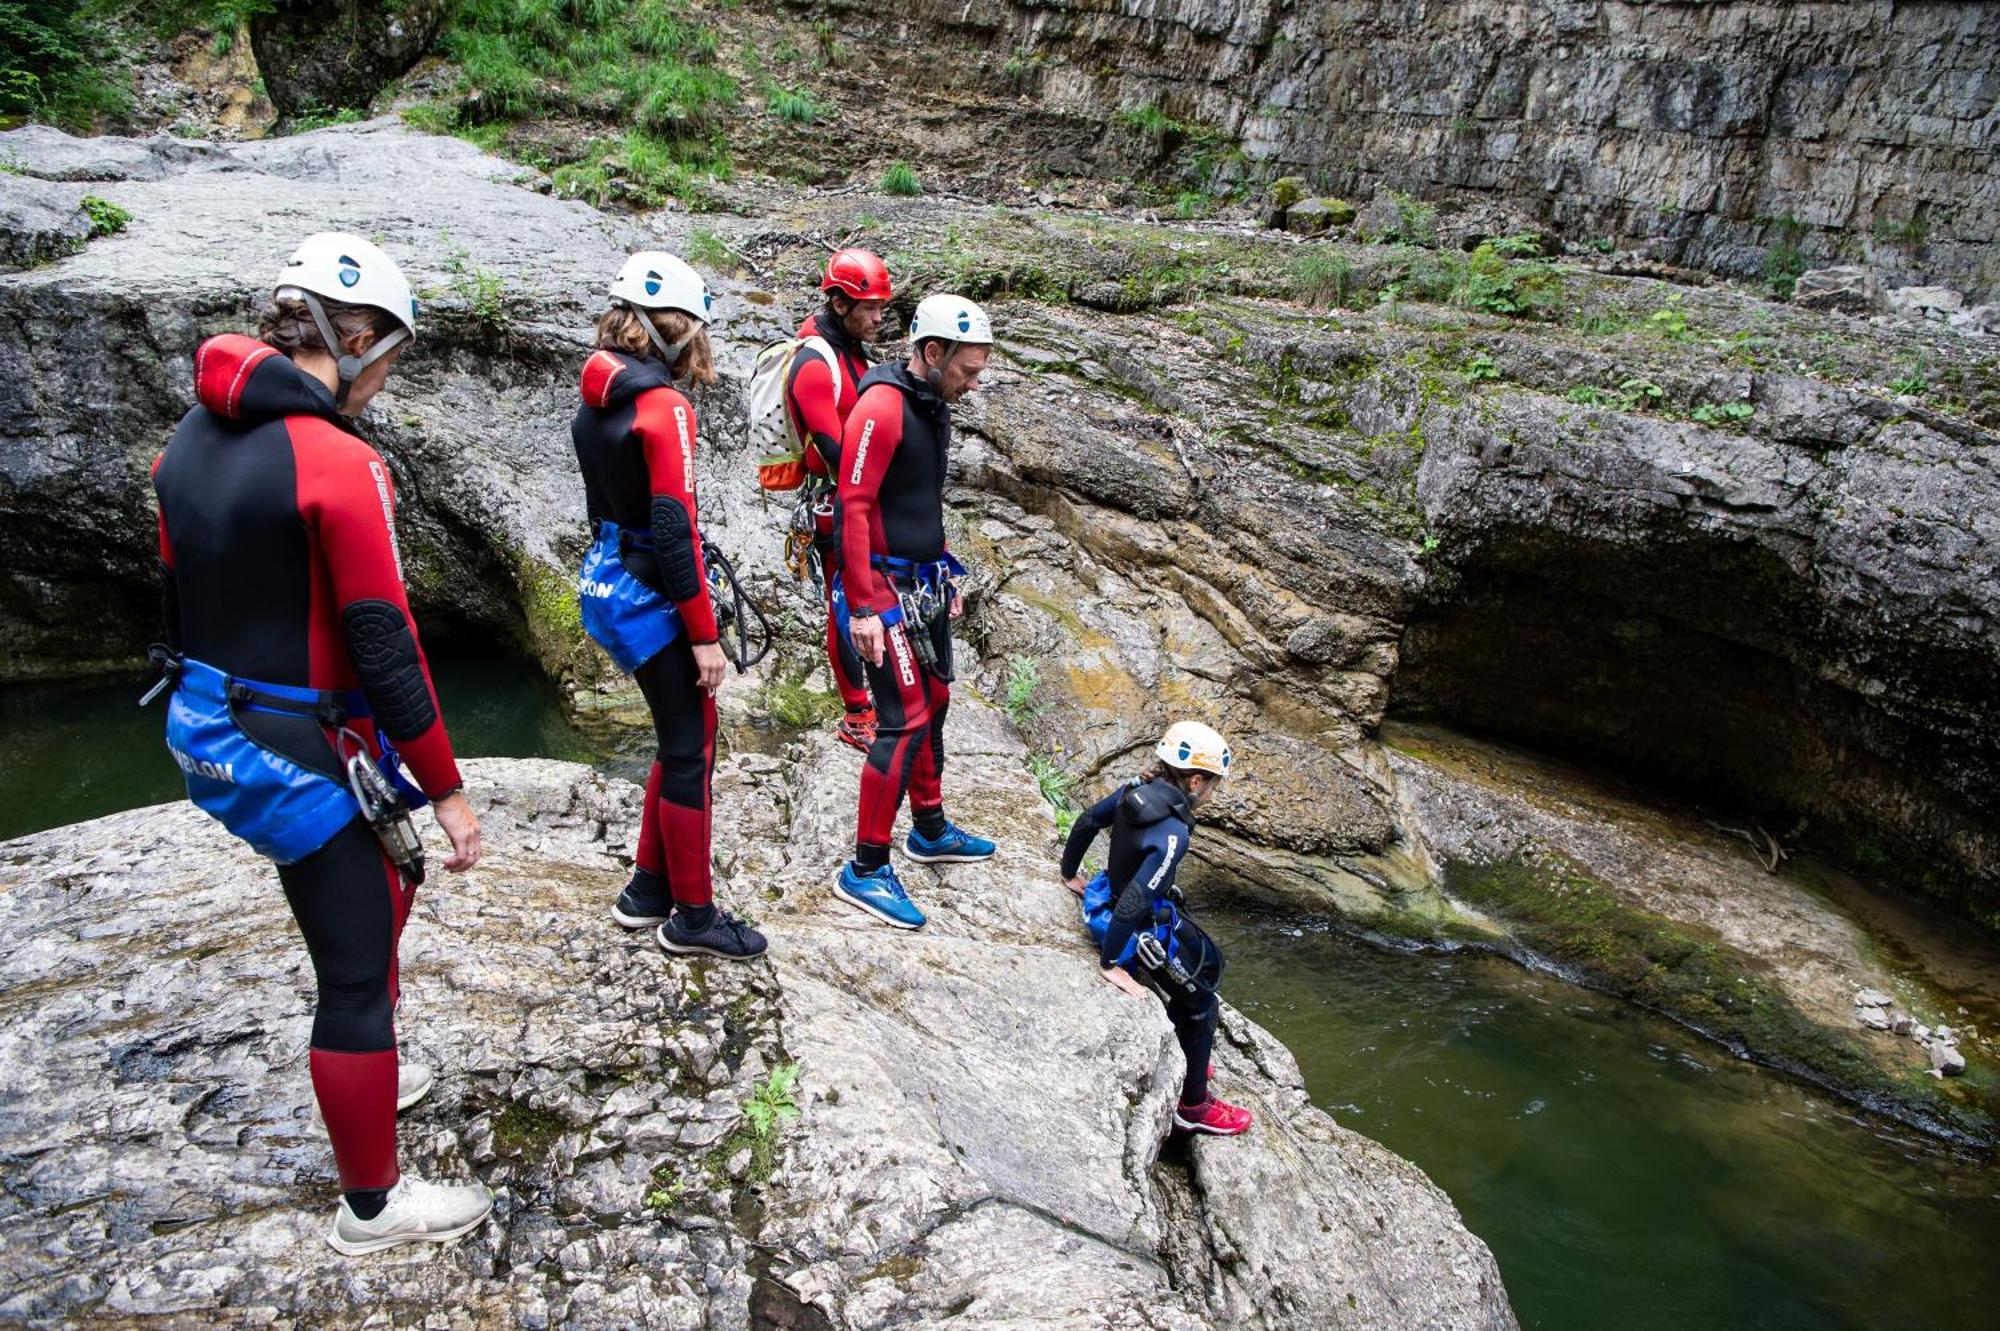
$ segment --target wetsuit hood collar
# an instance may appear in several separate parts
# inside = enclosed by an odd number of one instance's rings
[[[872,363],[866,345],[848,331],[843,321],[823,307],[811,316],[812,333],[824,339],[836,352],[848,357]]]
[[[337,423],[344,421],[331,391],[275,348],[242,334],[225,334],[203,341],[195,354],[195,391],[201,405],[220,417],[250,425],[294,415],[320,416]]]
[[[654,357],[638,357],[600,348],[585,362],[581,376],[581,392],[586,404],[597,409],[623,405],[649,389],[671,385],[671,378],[664,364]]]
[[[1122,801],[1121,812],[1132,825],[1147,826],[1172,816],[1192,827],[1194,820],[1192,809],[1184,792],[1163,778],[1135,784]]]
[[[890,383],[911,398],[915,405],[926,411],[942,410],[946,405],[938,392],[927,382],[911,374],[906,361],[899,360],[874,366],[863,379],[859,387],[862,392],[876,383]]]

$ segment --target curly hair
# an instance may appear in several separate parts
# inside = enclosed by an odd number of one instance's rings
[[[327,347],[309,308],[302,299],[272,299],[259,317],[257,339],[291,357],[303,350],[323,350],[336,357],[342,354],[340,350]],[[387,311],[321,297],[319,302],[341,341],[371,330],[380,339],[401,326],[400,321]]]
[[[716,380],[712,348],[706,327],[681,310],[650,311],[648,316],[663,341],[670,346],[695,329],[694,336],[679,356],[677,365],[669,368],[670,375],[699,384],[710,384]],[[659,357],[659,351],[648,335],[640,313],[626,306],[613,306],[597,319],[595,329],[595,346],[639,357]]]

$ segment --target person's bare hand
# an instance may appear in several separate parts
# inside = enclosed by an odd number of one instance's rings
[[[951,600],[949,612],[951,619],[957,619],[963,616],[964,610],[964,599],[961,593],[954,591]]]
[[[692,649],[697,672],[697,684],[704,692],[715,693],[725,678],[728,662],[725,654],[718,643],[696,644]]]
[[[1149,992],[1120,965],[1101,968],[1101,974],[1104,979],[1125,994],[1137,997],[1147,997]]]
[[[855,652],[864,661],[879,668],[884,663],[886,632],[879,616],[871,615],[850,619],[850,635]]]
[[[462,794],[456,792],[434,802],[432,808],[438,822],[451,844],[452,852],[442,865],[445,870],[456,873],[468,871],[478,863],[482,855],[481,835],[477,817]]]

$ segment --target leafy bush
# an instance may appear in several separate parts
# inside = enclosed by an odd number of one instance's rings
[[[118,113],[130,104],[130,92],[106,72],[105,33],[78,4],[29,0],[24,3],[0,3],[0,116],[32,118],[78,132],[88,132],[97,116]]]
[[[1669,341],[1682,342],[1689,340],[1692,335],[1691,327],[1683,306],[1681,294],[1676,293],[1668,296],[1662,308],[1647,317],[1646,324],[1653,332]]]
[[[1666,404],[1666,394],[1664,388],[1644,378],[1632,377],[1621,382],[1614,402],[1621,410],[1656,409]]]
[[[1695,421],[1706,424],[1712,424],[1744,420],[1754,415],[1755,407],[1752,403],[1738,401],[1719,404],[1699,404],[1690,415]]]
[[[126,210],[114,203],[94,195],[86,195],[80,202],[80,207],[90,219],[90,237],[95,238],[115,234],[124,230],[132,215]]]
[[[1562,279],[1552,264],[1538,260],[1521,261],[1508,258],[1508,254],[1539,251],[1539,244],[1533,237],[1483,241],[1467,259],[1458,301],[1464,306],[1518,318],[1547,317],[1559,303],[1562,295]]]
[[[450,293],[465,303],[468,317],[473,323],[490,334],[504,335],[511,325],[512,316],[507,304],[505,278],[497,272],[474,264],[468,252],[456,248],[446,264],[451,275]]]
[[[891,164],[881,181],[881,189],[890,195],[913,196],[922,194],[923,188],[915,170],[909,163],[899,161]]]
[[[721,268],[728,265],[732,256],[728,246],[715,231],[705,228],[696,228],[690,231],[683,256],[691,263],[710,268]]]
[[[1501,379],[1502,376],[1497,364],[1490,355],[1484,352],[1478,352],[1464,362],[1460,369],[1462,376],[1470,383]]]

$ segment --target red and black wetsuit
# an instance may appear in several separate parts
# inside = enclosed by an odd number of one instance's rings
[[[717,642],[717,621],[709,597],[696,512],[695,475],[696,416],[659,361],[599,349],[583,365],[582,402],[572,424],[572,437],[585,486],[588,514],[593,527],[605,520],[651,537],[651,552],[628,550],[623,559],[629,572],[675,604],[684,632],[635,672],[656,726],[657,754],[648,779],[646,808],[636,858],[639,869],[664,880],[676,904],[701,908],[711,904],[711,788],[717,721],[714,696],[699,688],[692,647]]]
[[[364,694],[374,718],[350,717],[345,725],[374,747],[377,727],[394,741],[416,783],[433,799],[457,789],[460,777],[408,605],[394,535],[392,482],[380,455],[345,429],[330,391],[276,350],[247,337],[228,335],[206,341],[196,353],[196,406],[183,419],[154,467],[169,643],[190,658],[257,682]],[[397,945],[413,897],[360,814],[320,850],[277,870],[316,969],[318,994],[309,1067],[345,1191],[387,1188],[397,1180],[395,1141]],[[316,771],[339,773],[332,733],[313,717],[244,710],[238,722],[254,740]]]
[[[834,370],[818,352],[803,346],[795,353],[786,405],[797,434],[812,445],[806,451],[807,469],[830,484],[838,469],[842,428],[858,397],[859,384],[872,367],[862,346],[830,312],[808,316],[799,327],[798,338],[822,337],[835,352],[841,378],[836,398]],[[848,712],[866,711],[870,703],[861,662],[838,629],[831,599],[832,575],[840,568],[836,521],[830,516],[819,519],[815,544],[826,572],[827,608],[826,646],[830,673]]]
[[[877,366],[864,378],[857,401],[844,426],[838,487],[841,521],[843,591],[850,609],[883,612],[898,604],[897,590],[871,560],[882,555],[923,565],[946,555],[943,502],[950,434],[950,410],[936,391],[899,364]],[[949,703],[952,668],[949,618],[941,616],[930,629],[939,669],[927,670],[918,665],[900,624],[888,629],[882,666],[864,665],[880,721],[861,779],[856,862],[864,872],[885,861],[895,818],[906,791],[919,826],[942,828],[943,726]]]

